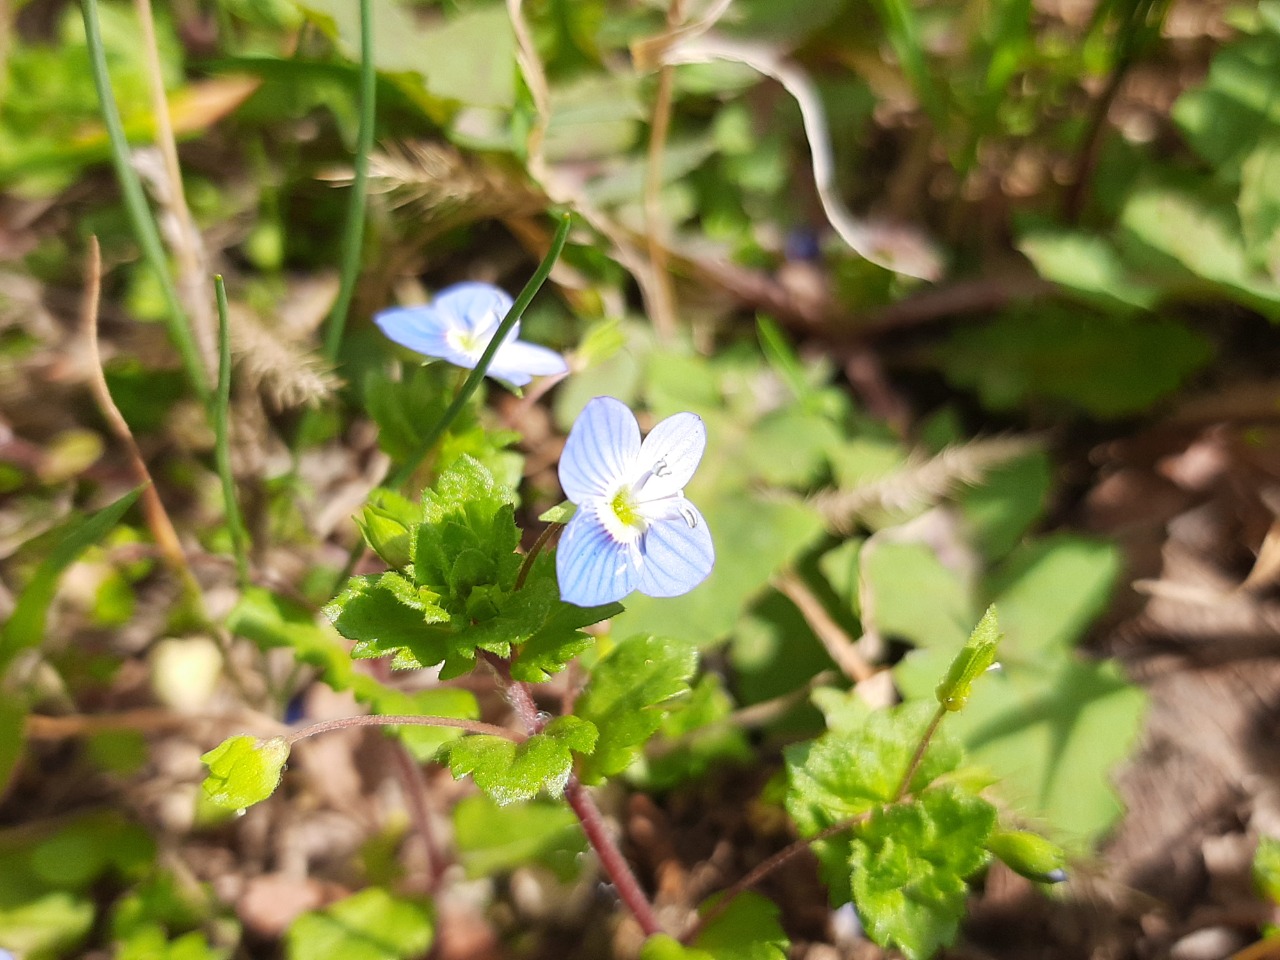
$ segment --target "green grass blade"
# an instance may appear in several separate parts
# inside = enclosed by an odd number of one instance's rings
[[[125,512],[139,496],[143,488],[139,487],[113,503],[86,518],[77,515],[63,522],[57,529],[57,541],[20,594],[8,622],[0,632],[0,674],[18,652],[39,645],[43,637],[47,612],[56,592],[58,581],[64,571],[89,547],[99,542],[113,529]]]
[[[170,274],[164,247],[138,177],[129,160],[129,148],[110,82],[98,14],[97,0],[82,0],[82,11],[94,82],[110,144],[112,160],[132,228],[146,261],[157,277],[166,306],[165,319],[170,336],[178,350],[187,376],[197,396],[208,411],[212,406],[212,390],[190,324]]]
[[[214,408],[215,456],[224,499],[226,519],[230,530],[239,583],[242,589],[248,585],[247,538],[238,504],[231,467],[229,447],[229,415],[231,372],[231,360],[227,300],[224,280],[220,274],[214,277],[218,316],[219,367],[216,400]]]
[[[478,387],[483,379],[497,351],[549,275],[565,244],[570,226],[570,214],[564,214],[546,255],[505,316],[480,359],[462,385],[454,399],[440,419],[423,439],[417,451],[403,463],[391,477],[386,485],[393,489],[399,488],[410,478],[424,458],[428,455]]]
[[[373,55],[373,25],[371,0],[360,0],[360,24],[361,44],[359,122],[351,188],[343,237],[339,292],[327,320],[323,357],[332,365],[336,362],[360,267],[365,223],[366,189],[376,110],[376,72]]]

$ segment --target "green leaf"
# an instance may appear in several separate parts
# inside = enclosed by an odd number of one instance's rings
[[[30,581],[21,592],[6,624],[0,632],[0,673],[18,652],[37,646],[42,642],[47,611],[55,595],[58,582],[63,572],[89,547],[102,541],[139,496],[142,488],[137,488],[108,506],[85,518],[73,517],[58,525],[52,534],[56,541]]]
[[[448,758],[451,771],[456,779],[469,774],[486,794],[500,805],[531,799],[544,790],[552,796],[560,796],[568,782],[573,762],[572,752],[589,754],[596,744],[597,730],[591,723],[571,715],[555,718],[542,732],[518,744],[502,737],[482,735],[469,736],[450,744]]]
[[[664,934],[649,938],[642,949],[641,960],[785,960],[790,943],[778,920],[779,910],[777,905],[756,893],[748,891],[741,894],[717,917],[702,930],[692,944],[686,947],[673,938]]]
[[[919,702],[872,713],[861,726],[829,732],[815,741],[788,748],[785,752],[789,784],[785,805],[801,834],[807,837],[894,800],[900,783],[937,706]],[[943,727],[935,734],[909,786],[909,792],[917,793],[939,776],[955,769],[963,756],[960,748]]]
[[[546,523],[554,523],[567,524],[577,510],[576,505],[566,500],[543,512],[538,519]]]
[[[742,728],[731,720],[734,704],[725,691],[720,676],[708,673],[700,677],[688,698],[676,701],[660,726],[660,738],[652,743],[628,771],[628,777],[651,789],[660,790],[700,777],[717,763],[750,763],[755,755]]]
[[[26,710],[24,704],[17,698],[0,702],[0,797],[5,794],[11,779],[25,748]]]
[[[1253,862],[1252,872],[1255,885],[1262,894],[1273,903],[1280,903],[1280,839],[1265,836],[1260,838]]]
[[[13,904],[0,904],[0,932],[6,949],[14,952],[16,956],[38,958],[67,956],[74,953],[76,948],[92,930],[96,913],[94,902],[87,897],[63,891],[50,891]]]
[[[965,710],[948,718],[946,728],[964,742],[972,763],[983,765],[1000,779],[1000,795],[1021,811],[1052,826],[1055,837],[1072,849],[1084,849],[1111,824],[1122,808],[1107,780],[1110,768],[1129,754],[1145,704],[1143,692],[1129,684],[1115,664],[1084,661],[1074,650],[1075,643],[1106,604],[1118,573],[1119,557],[1113,547],[1078,537],[1058,537],[1018,550],[990,582],[1004,636],[1000,649],[1001,669],[987,674]],[[913,651],[894,671],[906,699],[933,699],[938,677],[944,673],[956,647]]]
[[[1213,59],[1206,82],[1183,94],[1173,107],[1172,117],[1182,128],[1193,148],[1227,178],[1235,179],[1244,160],[1262,132],[1274,130],[1280,125],[1280,46],[1271,35],[1264,35],[1243,38],[1219,51]]]
[[[580,870],[579,856],[586,848],[586,841],[575,815],[565,804],[540,801],[500,806],[486,796],[464,797],[453,809],[454,840],[460,860],[470,878],[477,879],[505,873],[525,864],[537,863],[547,867],[564,883],[577,876]]]
[[[990,562],[1001,559],[1017,546],[1032,525],[1043,515],[1052,485],[1053,467],[1047,453],[1038,451],[992,468],[987,472],[979,485],[965,488],[957,493],[955,498],[976,547]]]
[[[250,640],[264,650],[283,647],[291,649],[298,660],[320,668],[326,682],[336,690],[347,689],[351,684],[353,669],[345,646],[329,631],[316,623],[312,612],[298,604],[258,587],[249,587],[226,619],[227,628],[233,633]]]
[[[450,650],[451,633],[448,614],[436,604],[434,595],[420,591],[398,574],[389,573],[352,577],[342,594],[323,610],[341,635],[356,642],[351,654],[355,658],[372,658],[393,655],[393,668],[429,667],[442,662]]]
[[[511,665],[512,678],[526,682],[544,682],[563,669],[573,659],[593,644],[593,638],[581,629],[620,614],[624,608],[618,603],[586,608],[561,602],[555,570],[554,553],[542,553],[534,562],[521,593],[541,592],[546,598],[544,612],[539,619],[533,621],[531,631],[527,623],[510,635],[510,642],[520,645]]]
[[[480,709],[475,696],[471,691],[457,688],[439,687],[410,692],[387,686],[368,676],[357,675],[355,685],[355,693],[358,701],[369,705],[373,713],[386,716],[436,716],[460,719],[480,719]],[[434,759],[442,746],[464,735],[461,729],[443,726],[410,725],[383,728],[387,733],[398,737],[418,762],[427,762]]]
[[[1121,309],[1149,310],[1155,306],[1160,296],[1160,290],[1131,278],[1114,246],[1101,237],[1055,229],[1031,232],[1023,236],[1017,246],[1032,262],[1041,276],[1080,295],[1082,299],[1108,310]]]
[[[1097,418],[1110,419],[1144,411],[1212,359],[1212,346],[1206,338],[1176,320],[1145,316],[1104,316],[1082,307],[1044,301],[1032,307],[1005,310],[994,321],[958,330],[936,349],[935,358],[951,383],[961,388],[977,390],[984,405],[993,410],[1011,410],[1034,398],[1069,404]],[[1170,229],[1162,223],[1154,228],[1163,231]]]
[[[434,936],[434,925],[430,908],[423,902],[395,896],[378,887],[371,887],[344,899],[321,911],[305,913],[297,918],[290,927],[285,937],[286,957],[290,960],[407,960],[426,955]]]
[[[1238,201],[1238,208],[1248,257],[1254,269],[1265,272],[1274,277],[1280,274],[1280,134],[1272,130],[1248,156],[1243,163],[1241,189]]]
[[[803,504],[741,493],[701,502],[691,495],[702,511],[716,544],[716,565],[708,579],[691,592],[677,598],[659,599],[636,595],[627,599],[626,610],[614,619],[612,630],[620,636],[646,632],[691,641],[704,647],[730,634],[741,611],[768,583],[770,578],[822,534],[822,523],[815,510]]]
[[[575,714],[592,723],[600,732],[594,752],[583,761],[580,773],[584,783],[593,784],[626,769],[661,725],[672,699],[689,692],[689,682],[696,671],[698,659],[696,648],[688,642],[639,634],[621,642],[595,665],[586,688],[576,702]]]
[[[934,551],[924,544],[887,542],[863,549],[861,556],[861,574],[874,600],[875,627],[882,636],[904,638],[917,645],[955,648],[965,643],[977,615],[970,588],[955,571],[943,565]],[[929,603],[920,603],[919,597],[929,597]]]
[[[1280,316],[1280,287],[1250,265],[1242,239],[1243,230],[1237,209],[1213,182],[1171,180],[1167,182],[1154,182],[1141,185],[1130,193],[1122,213],[1119,226],[1128,240],[1139,245],[1139,251],[1158,258],[1160,262],[1179,265],[1190,273],[1193,284],[1183,281],[1183,286],[1203,286],[1206,281],[1217,285],[1227,296],[1273,318]]]
[[[953,660],[947,674],[936,690],[937,701],[949,712],[956,712],[963,709],[969,698],[973,682],[994,664],[998,645],[1001,636],[994,604],[988,609],[960,651]]]
[[[856,832],[849,861],[852,899],[868,934],[880,945],[898,947],[911,960],[924,960],[954,940],[964,909],[966,890],[965,880],[987,861],[986,841],[995,823],[995,810],[989,803],[952,787],[928,789],[914,801],[880,808]]]
[[[204,782],[205,795],[216,805],[229,809],[240,810],[266,799],[274,792],[280,781],[284,765],[290,753],[290,747],[282,736],[263,740],[245,734],[230,738],[200,758],[209,767],[209,773]]]

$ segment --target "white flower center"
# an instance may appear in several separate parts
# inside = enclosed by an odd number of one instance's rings
[[[633,485],[624,483],[618,487],[610,497],[604,498],[600,501],[597,513],[601,521],[612,538],[619,543],[632,544],[638,541],[648,528],[648,522],[641,512],[639,502],[636,497],[636,490]]]

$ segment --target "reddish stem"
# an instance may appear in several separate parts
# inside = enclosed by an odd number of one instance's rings
[[[575,775],[571,775],[565,790],[565,798],[579,820],[589,843],[595,852],[602,868],[609,877],[623,903],[636,919],[646,937],[662,932],[652,906],[621,851],[607,829],[602,814],[587,790]],[[509,660],[484,652],[480,655],[493,667],[510,703],[531,736],[541,732],[547,722],[539,711],[527,684],[513,680]]]
[[[662,932],[652,906],[633,872],[606,827],[601,813],[587,790],[574,775],[570,779],[565,791],[565,799],[578,817],[588,841],[594,849],[602,867],[613,883],[621,900],[638,922],[646,937]]]

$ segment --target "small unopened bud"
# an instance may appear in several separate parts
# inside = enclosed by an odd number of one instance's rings
[[[1036,833],[1025,831],[996,831],[987,839],[987,849],[1017,873],[1031,880],[1042,883],[1060,883],[1069,878],[1065,869],[1065,854],[1061,848]]]

